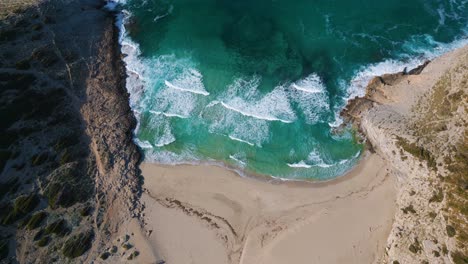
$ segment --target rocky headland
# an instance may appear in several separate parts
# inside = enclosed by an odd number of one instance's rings
[[[96,259],[104,259],[112,254],[138,255],[136,248],[124,247],[125,241],[112,246],[119,224],[139,214],[138,198],[140,193],[139,173],[138,164],[141,156],[132,141],[132,131],[136,123],[128,103],[128,96],[125,86],[125,71],[118,43],[118,30],[114,25],[115,16],[104,8],[104,0],[74,0],[28,1],[6,0],[0,2],[0,90],[1,94],[0,197],[0,263],[62,263],[67,262],[88,263]]]
[[[386,248],[386,257],[389,263],[468,263],[468,251],[466,245],[468,237],[468,213],[467,209],[468,165],[468,47],[465,46],[410,71],[376,77],[369,82],[365,97],[352,99],[341,115],[354,123],[368,141],[371,147],[391,165],[392,173],[398,179],[397,208],[393,225]]]

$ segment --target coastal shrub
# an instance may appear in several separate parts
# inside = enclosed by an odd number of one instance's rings
[[[116,253],[118,249],[117,246],[112,246],[110,250],[111,253]]]
[[[17,62],[16,63],[15,65],[16,69],[21,70],[27,70],[31,67],[29,59],[23,59],[25,60],[21,60]]]
[[[101,254],[100,257],[103,261],[104,260],[109,259],[107,258],[111,255],[110,254],[109,252],[105,252]]]
[[[420,159],[426,161],[428,167],[433,168],[431,169],[436,169],[436,161],[432,154],[427,150],[424,148],[419,146],[414,143],[411,143],[405,139],[401,137],[397,137],[397,145],[399,146],[407,152]]]
[[[45,234],[55,234],[62,237],[67,234],[69,233],[69,229],[68,229],[66,221],[62,219],[60,219],[48,225],[45,229]]]
[[[38,241],[36,242],[37,246],[42,247],[46,246],[49,242],[50,241],[50,237],[48,236],[44,236]]]
[[[415,214],[416,212],[414,209],[414,208],[412,204],[409,205],[409,206],[402,208],[403,213],[406,214],[409,212]]]
[[[442,248],[442,253],[445,255],[449,254],[448,253],[448,249],[446,245],[444,244]]]
[[[128,256],[127,260],[132,260],[136,258],[139,254],[139,251],[134,251],[133,253]]]
[[[36,241],[37,241],[41,239],[45,233],[45,230],[43,229],[41,229],[34,235],[33,240]]]
[[[82,255],[88,250],[90,249],[92,242],[93,237],[94,235],[92,231],[87,231],[71,237],[66,241],[63,247],[62,252],[66,257],[70,258],[74,258],[78,257]]]
[[[452,252],[451,255],[452,259],[455,264],[467,264],[468,262],[468,256],[459,251],[454,251],[456,252]]]
[[[60,158],[59,164],[61,165],[65,165],[67,163],[72,161],[72,158],[68,150],[69,149],[65,149],[62,154]]]
[[[443,191],[440,187],[437,191],[438,192],[434,191],[432,196],[429,200],[429,203],[437,202],[438,203],[442,202],[444,197]]]
[[[79,210],[80,216],[85,217],[90,215],[92,208],[90,206],[86,206],[84,207]]]
[[[122,243],[122,248],[126,250],[131,249],[133,246],[129,243],[124,243],[123,245]]]
[[[37,50],[32,53],[32,58],[38,61],[45,67],[50,67],[52,66],[59,61],[59,60],[58,56],[54,52],[52,47],[44,47]]]
[[[450,225],[447,225],[446,227],[447,235],[450,237],[454,237],[456,235],[456,231],[454,227]]]
[[[421,250],[422,249],[420,244],[418,240],[416,238],[414,242],[415,243],[412,243],[409,247],[410,252],[411,252],[415,254],[419,253]]]
[[[74,146],[75,145],[79,143],[79,135],[75,134],[69,134],[62,137],[55,143],[53,147],[56,152],[60,152],[68,147]]]
[[[48,158],[48,154],[46,153],[40,153],[42,154],[37,154],[32,156],[31,160],[31,164],[34,166],[39,166],[46,162]]]
[[[29,194],[31,195],[26,195],[18,197],[15,201],[12,208],[10,208],[10,210],[8,214],[2,219],[2,223],[6,225],[11,224],[23,217],[36,207],[39,202],[39,197],[35,194]]]
[[[32,230],[40,226],[41,224],[47,216],[47,213],[42,211],[43,212],[34,213],[36,214],[32,215],[28,222],[27,221],[26,227],[28,230]]]

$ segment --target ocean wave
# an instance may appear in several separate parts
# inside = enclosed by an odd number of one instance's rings
[[[229,158],[235,161],[240,165],[242,166],[240,167],[244,167],[246,166],[246,162],[243,161],[239,158],[241,157],[235,157],[239,155],[229,155]]]
[[[318,75],[314,73],[294,83],[292,83],[290,87],[294,89],[293,90],[290,95],[292,101],[296,102],[304,115],[308,124],[314,124],[320,121],[322,114],[326,113],[330,110],[330,106],[328,94],[327,89]]]
[[[287,163],[288,166],[292,168],[311,168],[312,166],[313,165],[309,165],[304,162],[305,161],[301,161],[297,163]]]
[[[148,112],[158,115],[163,115],[167,117],[176,117],[180,118],[185,119],[189,118],[189,116],[187,116],[171,113],[162,112],[158,111],[151,110]]]
[[[208,92],[203,88],[194,89],[182,87],[174,84],[166,80],[164,82],[166,86],[170,87],[170,88],[185,92],[189,92],[191,93],[198,94],[206,96],[210,95],[209,94],[209,92]],[[192,83],[187,84],[190,85],[199,84],[196,82],[192,82]],[[201,83],[201,81],[199,81],[197,82]],[[187,83],[187,81],[184,82]]]
[[[245,143],[251,146],[254,146],[255,144],[248,141],[244,140],[241,139],[230,135],[228,135],[229,138],[235,141],[236,141],[240,142]]]
[[[245,116],[252,117],[258,119],[270,121],[279,121],[285,123],[291,123],[294,121],[282,119],[272,116],[268,115],[258,115],[251,112],[244,111],[239,109],[240,108],[235,107],[223,102],[220,102],[221,105],[227,109],[237,112]]]
[[[403,44],[404,52],[403,54],[399,54],[400,59],[390,59],[377,63],[367,65],[360,68],[348,84],[347,91],[347,100],[357,97],[363,97],[365,94],[367,85],[372,78],[385,74],[401,72],[406,68],[411,69],[421,65],[424,61],[433,59],[445,53],[468,44],[468,38],[462,38],[449,43],[443,43],[435,41],[432,36],[426,34],[415,36]]]
[[[142,141],[135,137],[134,136],[134,141],[140,148],[145,149],[152,149],[153,147],[150,142],[146,141]]]
[[[277,121],[285,123],[293,123],[296,119],[296,115],[290,104],[288,94],[283,86],[278,86],[268,93],[263,95],[257,89],[260,81],[259,78],[254,76],[252,79],[248,80],[240,78],[235,80],[228,88],[225,94],[220,96],[217,100],[224,108],[237,112],[244,116],[270,121]]]

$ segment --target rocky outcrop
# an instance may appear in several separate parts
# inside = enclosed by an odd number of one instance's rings
[[[124,87],[125,75],[117,39],[118,33],[114,23],[114,16],[103,8],[105,2],[97,0],[71,0],[25,1],[20,5],[15,0],[5,0],[1,5],[16,12],[2,11],[0,25],[0,62],[1,122],[0,213],[0,258],[2,262],[40,263],[59,262],[90,262],[99,257],[121,223],[139,214],[138,200],[140,189],[138,165],[141,156],[132,141],[132,131],[136,123],[128,104],[128,94]]]
[[[351,100],[342,115],[355,124],[375,150],[393,166],[393,174],[398,177],[397,211],[391,233],[388,239],[386,259],[388,263],[467,263],[468,257],[466,246],[468,216],[466,210],[468,199],[466,192],[467,179],[468,113],[468,46],[436,59],[408,72],[403,72],[375,77],[368,85],[365,97]]]

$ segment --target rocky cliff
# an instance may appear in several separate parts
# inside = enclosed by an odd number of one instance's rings
[[[426,63],[411,71],[377,77],[370,81],[365,97],[351,100],[343,114],[348,120],[352,120],[375,150],[393,166],[393,175],[398,177],[397,211],[386,249],[387,263],[468,263],[468,251],[466,247],[468,226],[467,195],[468,177],[468,47],[465,47]]]
[[[0,262],[5,263],[15,263],[88,262],[115,252],[107,250],[107,243],[111,240],[120,223],[139,214],[138,198],[140,190],[138,164],[141,156],[130,138],[135,121],[128,104],[128,95],[124,87],[125,75],[117,40],[118,33],[114,23],[114,16],[103,8],[105,3],[99,0],[67,0],[27,1],[5,0],[0,2],[0,89],[1,95],[0,114],[1,118],[0,161]]]

